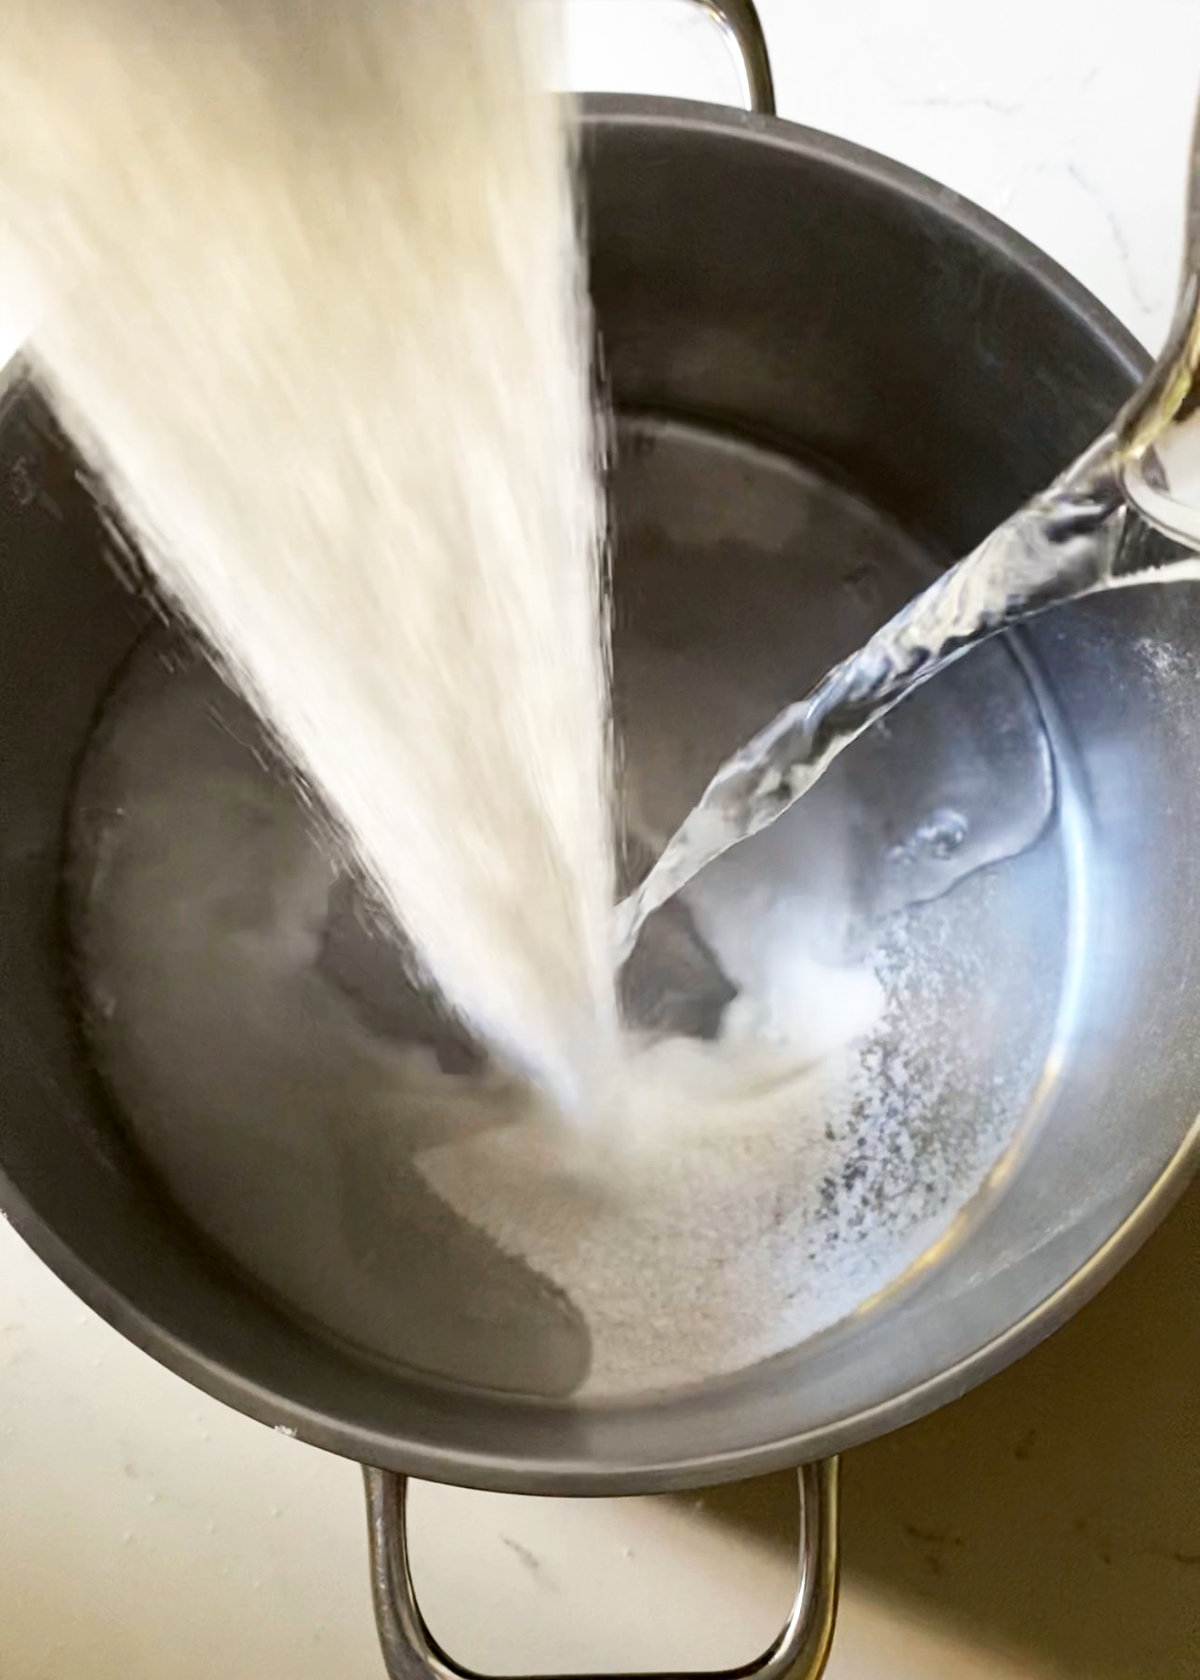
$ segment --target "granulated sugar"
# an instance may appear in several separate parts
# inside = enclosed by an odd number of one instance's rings
[[[943,946],[934,927],[940,909],[928,906],[891,919],[874,951],[855,969],[810,968],[792,981],[796,1010],[823,1016],[827,1041],[808,1043],[815,1060],[804,1069],[779,1046],[673,1042],[657,1045],[633,1065],[640,1101],[631,1101],[629,1147],[604,1154],[589,1140],[571,1146],[536,1122],[501,1128],[417,1154],[416,1166],[440,1196],[502,1246],[551,1280],[580,1308],[591,1332],[591,1361],[583,1393],[606,1398],[686,1384],[746,1367],[801,1343],[850,1314],[913,1264],[981,1185],[1029,1092],[1037,1061],[1035,1041],[1014,1045],[1001,1087],[971,1068],[971,1052],[953,1034],[955,995],[970,997],[982,982],[982,954]]]
[[[31,352],[68,425],[106,478],[159,580],[205,634],[324,798],[382,902],[405,926],[448,999],[572,1105],[614,1049],[607,706],[587,311],[571,190],[569,111],[551,93],[546,10],[512,0],[361,0],[298,8],[289,0],[6,0],[0,37],[0,227],[47,305]]]

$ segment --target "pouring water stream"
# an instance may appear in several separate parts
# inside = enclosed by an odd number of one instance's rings
[[[1200,112],[1191,145],[1182,279],[1168,341],[1151,371],[1106,431],[1062,474],[886,623],[859,650],[831,669],[805,698],[788,707],[724,763],[642,882],[617,908],[618,959],[627,959],[647,918],[731,846],[768,826],[811,788],[837,756],[870,726],[931,677],[984,640],[1050,607],[1112,588],[1144,583],[1200,579]],[[1143,540],[1152,528],[1189,550],[1184,556]]]

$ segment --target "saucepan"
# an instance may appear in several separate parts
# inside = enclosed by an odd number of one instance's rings
[[[289,1309],[193,1227],[138,1148],[90,1063],[67,972],[62,860],[77,767],[98,707],[145,626],[146,608],[111,567],[107,524],[26,371],[14,364],[0,400],[0,628],[3,809],[0,815],[0,1195],[6,1215],[60,1277],[123,1334],[194,1384],[262,1422],[366,1465],[375,1601],[388,1669],[396,1678],[461,1672],[427,1632],[412,1590],[405,1529],[405,1477],[564,1497],[674,1491],[798,1465],[802,1517],[797,1598],[786,1628],[745,1676],[818,1676],[829,1650],[836,1592],[836,1454],[960,1395],[1059,1326],[1125,1261],[1179,1195],[1200,1150],[1200,917],[1200,600],[1188,583],[1087,601],[1046,615],[1005,643],[1039,709],[1052,761],[1037,904],[994,899],[996,1013],[985,975],[956,1023],[1030,1062],[1021,1116],[970,1205],[888,1286],[802,1345],[720,1378],[609,1401],[524,1393],[374,1354]],[[748,673],[768,646],[793,695],[913,591],[911,570],[889,571],[892,550],[937,566],[962,553],[1081,450],[1117,410],[1146,365],[1142,351],[1094,298],[1024,240],[947,189],[855,146],[776,119],[762,34],[750,3],[709,6],[742,44],[752,112],[656,99],[588,98],[581,116],[592,290],[619,440],[614,491],[617,666],[630,623],[664,647]]]

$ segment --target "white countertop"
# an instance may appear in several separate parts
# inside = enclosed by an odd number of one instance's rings
[[[1049,1344],[956,1405],[848,1458],[845,1505],[847,1584],[829,1680],[1186,1680],[1200,1665],[1200,1194],[1197,1190],[1105,1295]],[[0,1675],[11,1680],[344,1680],[382,1675],[367,1593],[361,1488],[354,1467],[263,1429],[192,1390],[101,1324],[0,1226]],[[1199,0],[1016,0],[989,8],[963,0],[760,0],[783,115],[870,145],[948,183],[1015,225],[1081,277],[1150,347],[1157,347],[1170,314],[1177,265],[1186,142],[1200,74]],[[789,1477],[695,1499],[571,1504],[421,1489],[414,1501],[417,1582],[432,1623],[460,1660],[496,1671],[645,1668],[744,1660],[772,1636],[790,1595]],[[577,84],[733,99],[739,82],[716,32],[678,0],[577,0],[570,63]],[[0,323],[0,359],[19,337],[20,311]]]

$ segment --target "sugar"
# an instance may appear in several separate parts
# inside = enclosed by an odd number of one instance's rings
[[[545,15],[515,0],[359,0],[303,9],[281,0],[11,0],[0,40],[0,219],[47,304],[30,350],[67,423],[105,478],[159,580],[260,708],[337,823],[340,835],[452,1004],[573,1105],[614,1039],[605,631],[600,597],[601,524],[590,387],[590,325],[575,229],[568,108],[549,93]]]

